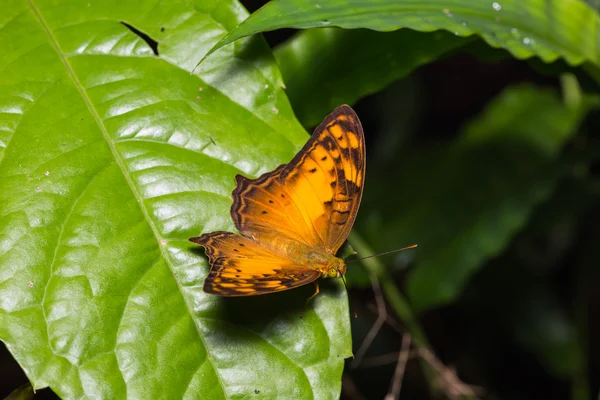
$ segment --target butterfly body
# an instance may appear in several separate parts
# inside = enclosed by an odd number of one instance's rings
[[[323,278],[337,278],[342,276],[346,271],[346,265],[343,259],[339,258],[327,253],[312,251],[308,251],[302,254],[302,249],[296,259],[299,265],[303,265],[309,268],[317,270]]]
[[[240,234],[217,231],[189,239],[203,246],[212,268],[204,282],[204,292],[225,296],[249,296],[280,291],[303,285],[322,277],[333,278],[342,276],[346,271],[345,261],[335,256],[340,247],[346,239],[354,222],[361,199],[364,180],[365,158],[364,135],[358,117],[349,106],[340,106],[317,127],[309,140],[292,161],[254,179],[236,175],[236,187],[232,193],[233,201],[231,216]]]

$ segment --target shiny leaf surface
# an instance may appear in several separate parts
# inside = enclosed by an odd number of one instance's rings
[[[344,358],[351,355],[346,295],[337,284],[326,285],[301,319],[304,303],[314,288],[258,298],[225,300],[201,292],[208,265],[201,249],[186,240],[208,230],[234,229],[229,213],[235,173],[255,176],[291,159],[308,137],[293,115],[281,86],[281,77],[270,52],[259,37],[224,47],[191,76],[191,68],[214,43],[247,16],[237,2],[173,1],[167,5],[151,1],[85,2],[27,1],[9,0],[0,14],[0,127],[0,336],[37,389],[48,386],[63,398],[242,398],[260,394],[265,398],[337,398]]]

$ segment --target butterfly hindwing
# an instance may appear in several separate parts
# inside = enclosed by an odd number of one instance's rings
[[[211,269],[204,283],[204,292],[223,296],[246,296],[277,292],[310,283],[319,277],[320,273],[316,270],[295,265],[289,260],[271,252],[265,249],[255,242],[242,236],[228,232],[217,231],[190,239],[194,242],[203,246],[211,264]]]

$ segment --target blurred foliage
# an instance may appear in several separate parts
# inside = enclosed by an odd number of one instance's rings
[[[356,370],[346,364],[342,398],[383,398],[389,390],[403,333],[411,333],[414,346],[430,351],[443,364],[456,368],[456,379],[483,388],[484,399],[570,398],[576,400],[598,399],[600,383],[600,347],[595,339],[600,333],[600,258],[596,249],[600,236],[600,68],[600,19],[597,0],[417,1],[340,1],[274,0],[240,24],[245,14],[234,1],[221,8],[200,7],[209,24],[149,17],[136,22],[158,40],[159,64],[142,67],[131,56],[132,70],[149,71],[142,81],[153,87],[157,67],[168,79],[157,80],[186,98],[185,84],[202,87],[201,100],[211,99],[211,108],[180,109],[171,103],[159,108],[158,117],[146,116],[157,131],[166,124],[177,131],[194,131],[184,121],[193,118],[195,127],[215,135],[222,148],[209,154],[254,176],[285,160],[304,139],[280,87],[284,86],[296,117],[308,130],[340,103],[352,104],[363,122],[367,143],[367,175],[364,198],[350,243],[344,252],[351,259],[417,243],[419,248],[350,264],[347,274],[352,325],[355,354],[377,317],[371,277],[379,278],[389,316]],[[182,298],[209,312],[209,319],[176,306],[186,319],[218,322],[192,331],[194,340],[173,342],[183,346],[192,366],[195,352],[206,347],[217,358],[213,375],[191,384],[215,384],[214,398],[228,397],[265,379],[291,392],[300,387],[305,389],[299,397],[311,398],[310,389],[336,397],[341,373],[336,357],[323,376],[301,384],[291,383],[288,368],[276,368],[291,354],[293,367],[311,364],[296,345],[314,347],[318,353],[346,348],[343,295],[326,291],[327,302],[317,302],[315,315],[303,323],[291,318],[285,306],[293,303],[292,315],[308,291],[221,307],[202,301],[194,286],[206,272],[200,259],[179,266],[189,249],[170,244],[177,257],[165,257],[165,265],[187,279]],[[186,219],[171,221],[151,199],[136,199],[153,211],[140,218],[165,235],[196,229],[228,227],[227,197],[233,171],[198,164],[185,152],[165,162],[165,169],[195,171],[195,176],[164,179],[154,189],[190,186],[202,179],[207,190],[222,194],[214,201],[186,201]],[[441,370],[424,358],[408,363],[400,398],[453,398],[455,387],[440,382]],[[2,337],[33,381],[37,377],[28,366],[39,367],[42,357],[14,335]],[[180,291],[166,273],[143,289],[153,295]],[[73,377],[47,383],[64,397],[75,397],[82,392]],[[122,28],[132,46],[116,45],[114,51],[149,56],[149,48]],[[0,395],[28,393],[24,374],[0,387]],[[237,38],[282,28],[305,28],[266,33],[282,75],[260,40]],[[25,331],[28,315],[3,319],[6,332]],[[110,81],[116,66],[85,66]],[[13,182],[2,198],[17,210],[13,195],[23,186]],[[156,383],[178,372],[139,375]],[[133,184],[150,185],[156,177],[134,175]],[[4,82],[8,88],[21,73],[12,67]],[[258,376],[241,374],[256,369],[255,357],[265,360]],[[87,100],[100,105],[120,97],[108,95]],[[153,148],[149,162],[168,154],[168,150]],[[144,102],[135,96],[120,106],[141,107]],[[15,32],[16,21],[0,30],[6,37]],[[253,12],[265,1],[242,1]],[[15,374],[15,363],[5,362],[6,374]],[[111,18],[121,18],[118,9],[106,7]],[[269,398],[275,393],[262,389],[253,395]],[[94,385],[86,385],[81,390],[94,398]],[[325,340],[333,335],[341,341],[335,347]],[[157,322],[169,326],[168,317],[157,315]],[[186,75],[205,56],[193,77]],[[117,125],[108,125],[115,133],[128,130]],[[112,35],[98,31],[108,44]],[[73,30],[66,16],[60,23]],[[205,397],[200,389],[189,397]],[[104,48],[98,43],[90,48],[99,52]],[[159,252],[155,238],[149,247]],[[186,386],[173,384],[172,393]],[[50,396],[42,390],[35,397]]]
[[[462,290],[464,283],[486,260],[502,251],[514,233],[521,230],[533,208],[550,196],[558,179],[566,173],[556,158],[559,152],[574,134],[588,107],[588,101],[582,101],[572,107],[566,105],[552,92],[528,86],[522,86],[508,89],[486,107],[482,115],[466,126],[450,145],[413,150],[400,160],[395,159],[383,165],[372,165],[370,170],[386,171],[375,175],[373,186],[381,191],[370,191],[364,200],[372,214],[366,217],[365,224],[358,224],[373,241],[390,249],[395,243],[415,242],[420,244],[416,261],[418,266],[410,276],[407,289],[416,312],[452,301]],[[394,182],[410,195],[389,196],[389,189],[381,179]]]
[[[277,47],[275,54],[287,87],[287,92],[297,117],[306,126],[316,126],[322,118],[323,110],[334,109],[337,105],[346,103],[353,104],[361,97],[377,92],[392,82],[407,75],[419,66],[440,58],[474,40],[474,38],[464,38],[442,31],[432,34],[403,29],[387,33],[373,31],[365,29],[347,30],[330,28],[301,31],[295,38]],[[314,95],[324,91],[331,95]]]

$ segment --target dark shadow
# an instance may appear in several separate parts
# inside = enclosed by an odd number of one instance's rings
[[[288,317],[301,319],[305,313],[314,306],[313,302],[317,300],[319,296],[338,294],[339,287],[335,285],[333,281],[328,279],[318,279],[320,293],[307,304],[307,300],[315,293],[315,285],[311,284],[281,292],[256,296],[238,297],[221,297],[222,309],[222,319],[236,325],[250,327],[259,327],[269,323],[278,318],[284,317]]]
[[[314,302],[319,296],[328,295],[338,296],[344,289],[335,284],[333,279],[318,279],[320,293],[307,304],[307,300],[315,293],[316,288],[314,284],[310,284],[280,292],[255,296],[225,297],[219,297],[221,303],[219,309],[221,314],[218,318],[236,325],[247,326],[259,326],[268,323],[274,319],[283,316],[297,315],[298,319],[302,317],[305,311],[310,309]],[[205,258],[204,249],[199,245],[198,248],[191,248],[192,252]]]

